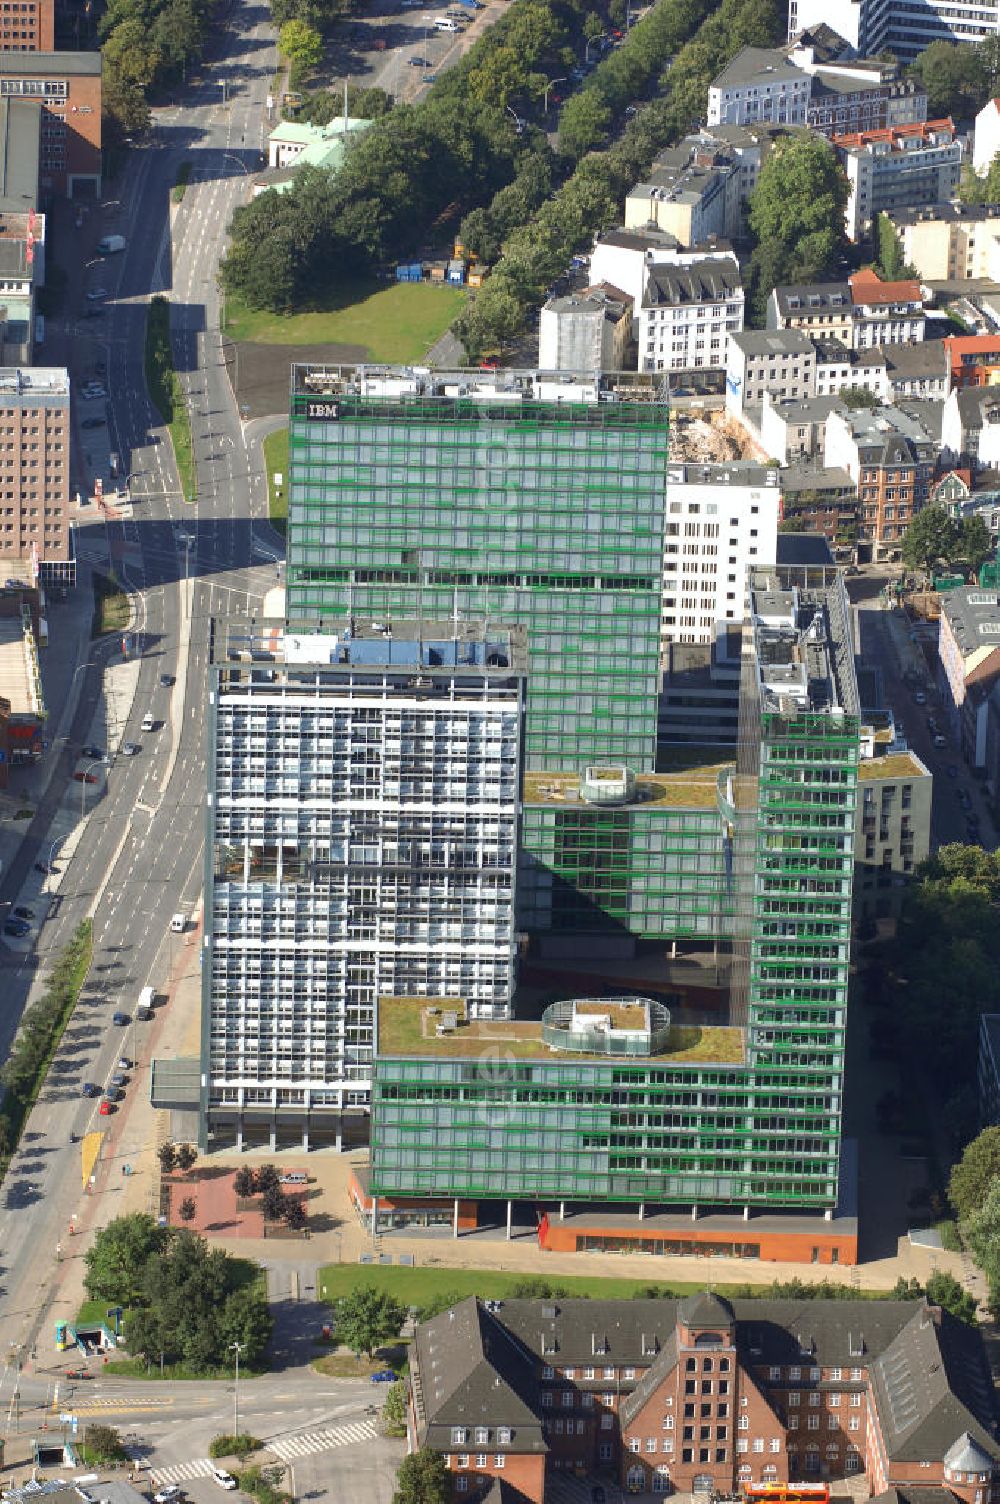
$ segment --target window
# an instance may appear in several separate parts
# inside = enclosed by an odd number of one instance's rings
[[[486,1444],[489,1439],[489,1433],[487,1428],[476,1428],[475,1433],[475,1440],[477,1444],[482,1445]]]
[[[456,1483],[456,1492],[461,1493],[467,1492],[468,1488],[468,1480],[465,1476],[457,1478]]]
[[[818,1407],[820,1403],[820,1394],[817,1392],[811,1392],[808,1396],[808,1404],[812,1407]]]
[[[512,1433],[510,1428],[502,1427],[498,1431],[497,1439],[500,1444],[507,1445],[511,1444]]]
[[[779,1438],[771,1438],[769,1442],[769,1449],[772,1454],[778,1454],[781,1450],[781,1442]]]
[[[543,1392],[541,1395],[541,1404],[543,1408],[552,1408],[553,1397],[551,1392]]]
[[[487,1466],[487,1455],[484,1453],[479,1453],[476,1457],[476,1467],[481,1470]]]
[[[639,1453],[641,1450],[641,1442],[640,1438],[630,1438],[629,1445],[630,1452],[635,1453]]]
[[[614,1416],[609,1413],[604,1413],[601,1417],[600,1428],[603,1430],[610,1430],[613,1428],[614,1420]]]
[[[606,1380],[611,1379],[612,1381],[615,1377],[615,1369],[612,1367],[604,1367],[602,1376]]]
[[[456,1427],[452,1429],[451,1437],[452,1443],[460,1445],[466,1442],[467,1438],[467,1432],[465,1428]]]
[[[469,1465],[469,1458],[468,1454],[459,1454],[457,1457],[457,1468],[467,1468]]]
[[[797,1406],[800,1402],[800,1392],[796,1391],[793,1391],[788,1393],[787,1401],[790,1406]]]
[[[789,1379],[793,1381],[797,1381],[801,1379],[801,1368],[797,1366],[789,1367]],[[778,1370],[779,1375],[780,1377],[780,1370]]]
[[[505,1454],[494,1454],[494,1467],[499,1470],[505,1469]]]
[[[737,1438],[736,1449],[738,1454],[748,1453],[749,1444],[748,1440],[745,1438]]]
[[[657,1440],[654,1436],[646,1439],[646,1453],[656,1453],[658,1449],[657,1446]]]
[[[764,1443],[763,1438],[754,1438],[753,1440],[752,1449],[754,1453],[763,1453],[764,1449]]]
[[[850,1404],[852,1408],[858,1408],[861,1406],[863,1397],[861,1393],[852,1393],[850,1397]]]
[[[743,1431],[747,1431],[749,1428],[749,1417],[746,1415],[740,1415],[738,1421],[738,1430]]]
[[[807,1421],[808,1429],[811,1431],[819,1429],[820,1419],[819,1415],[809,1415]]]
[[[769,1370],[769,1377],[771,1381],[778,1381],[781,1377],[781,1370],[780,1366],[772,1366]],[[794,1376],[798,1377],[798,1371],[794,1370]]]
[[[849,1417],[848,1427],[849,1431],[855,1432],[860,1430],[860,1417],[854,1416]]]
[[[554,1369],[551,1365],[545,1364],[542,1369],[542,1379],[552,1379],[554,1376]]]
[[[574,1392],[571,1390],[565,1390],[562,1394],[562,1404],[563,1408],[572,1408],[574,1403]]]
[[[606,1408],[614,1408],[615,1398],[614,1394],[610,1392],[602,1393],[602,1403]]]
[[[593,1367],[586,1367],[583,1371],[583,1376],[585,1380],[593,1380],[595,1376],[595,1371]]]
[[[788,1430],[796,1430],[799,1426],[799,1415],[791,1415],[788,1419]]]

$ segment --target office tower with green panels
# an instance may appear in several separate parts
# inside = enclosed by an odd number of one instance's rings
[[[590,763],[621,763],[641,772],[655,767],[663,522],[669,414],[647,376],[594,377],[517,371],[425,372],[381,368],[293,367],[290,426],[287,615],[292,630],[318,630],[351,617],[390,624],[394,616],[481,618],[526,626],[529,646],[529,691],[525,766],[580,771]]]

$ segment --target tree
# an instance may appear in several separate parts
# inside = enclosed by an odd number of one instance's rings
[[[584,38],[588,41],[594,41],[604,33],[604,24],[600,15],[595,11],[591,11],[584,17],[583,28]]]
[[[968,564],[971,571],[977,575],[985,562],[994,555],[994,541],[982,516],[974,514],[960,522],[956,556]]]
[[[570,97],[563,109],[559,124],[559,145],[562,152],[575,160],[606,141],[611,121],[611,111],[596,89],[589,89]]]
[[[958,526],[941,505],[924,506],[912,519],[908,526],[901,545],[901,556],[904,563],[911,567],[922,569],[929,574],[938,561],[948,562],[954,557],[958,542],[959,532]]]
[[[832,275],[846,245],[845,214],[849,191],[848,180],[831,146],[818,136],[797,135],[778,142],[765,161],[750,200],[749,223],[755,243],[751,269],[757,314],[761,317],[772,286],[785,282],[822,280]]]
[[[966,1224],[965,1231],[968,1244],[976,1263],[987,1278],[990,1293],[989,1300],[990,1308],[995,1314],[1000,1304],[1000,1179],[994,1177],[985,1198]]]
[[[381,1415],[381,1423],[384,1434],[395,1437],[406,1436],[406,1382],[398,1379],[388,1390]]]
[[[989,83],[983,54],[974,46],[935,41],[917,56],[913,68],[927,90],[929,115],[933,117],[973,115],[989,97]]]
[[[392,1504],[449,1504],[452,1494],[450,1477],[441,1454],[428,1448],[423,1448],[406,1456],[399,1467]]]
[[[238,1169],[234,1175],[233,1186],[236,1196],[242,1200],[246,1200],[253,1196],[257,1188],[255,1175],[253,1169],[247,1165]]]
[[[949,1272],[934,1272],[927,1281],[926,1292],[929,1301],[947,1311],[964,1324],[975,1326],[977,1319],[977,1302],[974,1296],[961,1285]]]
[[[280,1186],[268,1185],[262,1194],[262,1207],[264,1218],[275,1223],[284,1219],[287,1205],[287,1199]]]
[[[969,1220],[984,1203],[990,1190],[1000,1173],[1000,1127],[992,1126],[983,1130],[966,1148],[960,1161],[953,1167],[949,1182],[949,1198],[959,1219],[964,1222]]]
[[[219,1320],[220,1351],[228,1352],[232,1343],[238,1342],[243,1346],[242,1360],[251,1366],[262,1356],[271,1337],[273,1322],[266,1300],[256,1285],[247,1285],[232,1292],[225,1301]]]
[[[104,1424],[92,1424],[87,1426],[85,1433],[86,1451],[90,1460],[104,1465],[123,1460],[126,1454],[120,1434],[115,1428]]]
[[[406,1318],[406,1309],[387,1292],[370,1285],[362,1285],[337,1301],[333,1313],[333,1325],[338,1342],[348,1347],[357,1354],[363,1354],[370,1358],[379,1346],[397,1337]]]
[[[284,1215],[285,1224],[292,1230],[301,1231],[305,1229],[308,1219],[306,1208],[301,1198],[297,1197],[287,1197]]]
[[[189,1143],[184,1143],[179,1146],[177,1152],[177,1162],[181,1171],[186,1172],[192,1168],[198,1157],[197,1150]]]
[[[149,1260],[166,1248],[170,1235],[168,1229],[159,1226],[153,1217],[146,1214],[133,1214],[115,1219],[97,1233],[94,1242],[84,1255],[86,1267],[85,1286],[90,1297],[131,1306],[139,1299],[142,1279]]]
[[[194,1198],[188,1197],[181,1201],[179,1208],[179,1213],[181,1220],[185,1223],[189,1223],[193,1221],[196,1215],[196,1203]]]
[[[163,1174],[169,1174],[176,1168],[177,1156],[176,1146],[171,1141],[167,1141],[158,1148],[157,1155]]]
[[[323,55],[323,42],[320,33],[302,19],[289,19],[280,28],[278,42],[280,53],[290,61],[304,68],[313,68],[319,65]]]
[[[276,1188],[280,1186],[280,1176],[275,1166],[270,1164],[264,1164],[257,1170],[255,1178],[255,1188],[257,1192],[262,1194],[270,1188]]]

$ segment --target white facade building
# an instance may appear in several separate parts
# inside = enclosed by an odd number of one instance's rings
[[[721,465],[671,464],[667,473],[661,642],[664,658],[671,643],[714,642],[718,622],[741,622],[745,611],[748,568],[774,560],[781,498],[779,470],[750,463],[735,462]]]
[[[948,202],[957,191],[964,149],[951,119],[938,119],[921,123],[832,137],[851,189],[845,211],[846,234],[855,243],[870,234],[878,213]]]
[[[686,266],[654,265],[647,269],[645,287],[637,318],[638,364],[642,371],[721,369],[726,366],[728,334],[739,332],[743,328],[744,294],[737,261],[732,258],[694,262]]]
[[[463,626],[393,622],[390,636],[383,624],[354,622],[340,637],[270,634],[230,641],[228,656],[214,665],[210,697],[210,759],[207,821],[201,1112],[205,1140],[228,1142],[346,1143],[359,1140],[369,1096],[375,1002],[385,995],[467,1000],[473,1017],[506,1017],[514,986],[516,842],[526,646],[523,631]]]
[[[746,125],[762,123],[791,126],[805,125],[811,87],[810,76],[793,64],[781,50],[748,47],[741,50],[709,86],[707,120],[709,127],[720,125]]]
[[[729,336],[726,369],[726,408],[739,417],[746,407],[760,407],[767,392],[775,400],[795,402],[812,396],[815,390],[816,353],[812,341],[801,331],[791,329],[776,331],[745,331]]]
[[[1000,99],[989,99],[975,118],[972,163],[974,171],[981,176],[985,176],[1000,150]]]

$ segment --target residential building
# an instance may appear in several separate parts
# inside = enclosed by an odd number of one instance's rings
[[[325,153],[333,142],[339,147],[341,157],[349,136],[369,130],[373,123],[370,119],[336,116],[324,125],[314,125],[307,122],[281,121],[268,136],[268,167],[280,169],[314,160],[309,151],[317,149]],[[328,165],[325,155],[316,165]]]
[[[901,244],[903,257],[924,281],[1000,280],[1000,205],[970,205],[954,202],[917,209],[894,210],[890,217]]]
[[[976,116],[974,129],[972,163],[973,169],[978,176],[986,176],[1000,150],[1000,99],[990,98]]]
[[[500,1019],[509,1013],[514,982],[517,833],[526,658],[524,630],[455,621],[373,622],[359,613],[330,635],[296,635],[261,625],[235,631],[211,666],[201,1081],[202,1146],[351,1144],[363,1139],[370,1081],[374,1003],[389,996],[443,1000],[461,996],[467,1016]]]
[[[755,408],[763,404],[765,393],[777,400],[800,401],[813,395],[815,388],[815,350],[811,340],[801,331],[791,329],[780,331],[745,331],[729,336],[726,367],[726,409],[738,416],[747,408]]]
[[[898,66],[859,62],[850,66],[817,68],[813,71],[806,125],[829,139],[836,135],[861,133],[924,122],[927,118],[927,93],[915,79],[898,78]]]
[[[952,121],[946,118],[876,131],[833,135],[832,140],[848,177],[850,192],[845,218],[848,237],[856,242],[870,235],[877,214],[947,201],[955,194],[959,182],[963,148]]]
[[[985,766],[989,694],[1000,678],[1000,595],[996,590],[968,587],[948,592],[942,596],[938,638],[939,684],[950,731],[959,742],[963,755],[971,766]]]
[[[738,170],[739,234],[745,234],[750,199],[757,182],[762,165],[775,145],[802,131],[802,127],[756,123],[747,125],[722,124],[704,128],[698,133],[698,138],[723,153],[734,163]]]
[[[941,432],[942,457],[950,465],[966,464],[974,471],[994,468],[1000,461],[1000,395],[994,386],[984,387],[963,387],[952,390],[943,405]]]
[[[15,575],[19,572],[8,567],[17,560],[31,565],[32,578],[55,584],[75,584],[76,559],[69,510],[70,432],[70,375],[65,368],[0,368],[0,568]]]
[[[634,185],[625,199],[625,225],[627,229],[655,229],[672,234],[684,250],[699,245],[715,237],[730,237],[740,232],[740,169],[728,153],[694,136],[688,136],[678,146],[662,151],[653,162],[648,181]]]
[[[682,267],[663,263],[648,266],[642,298],[636,314],[639,371],[660,371],[726,368],[728,336],[743,329],[744,293],[737,261],[733,258],[690,262]]]
[[[54,0],[0,0],[0,52],[15,52],[32,51],[51,52],[55,49]]]
[[[780,507],[779,470],[743,461],[717,465],[669,464],[667,472],[661,628],[661,655],[666,658],[668,643],[713,642],[719,621],[742,622],[745,613],[748,572],[761,563],[774,560]]]
[[[737,1498],[749,1487],[779,1486],[793,1480],[830,1480],[834,1492],[862,1490],[883,1504],[974,1504],[976,1493],[988,1501],[1000,1473],[992,1381],[981,1333],[927,1302],[881,1301],[865,1313],[862,1334],[856,1302],[831,1300],[727,1299],[702,1290],[682,1299],[481,1301],[472,1296],[417,1326],[410,1352],[407,1428],[409,1449],[428,1448],[444,1456],[456,1500],[466,1497],[501,1502],[491,1490],[512,1487],[519,1501],[545,1504],[564,1494],[566,1481],[601,1477],[609,1487],[642,1497],[707,1493]],[[674,1239],[652,1226],[643,1241],[659,1252],[674,1253]],[[544,1239],[551,1245],[557,1224],[550,1217]],[[912,1398],[901,1412],[900,1393]]]
[[[826,426],[829,415],[842,404],[839,394],[785,401],[772,399],[769,394],[765,394],[760,420],[759,435],[762,448],[783,467],[824,454]]]
[[[867,391],[880,401],[890,400],[886,356],[882,350],[854,350],[835,340],[814,340],[816,351],[816,395],[820,397],[832,395],[837,397],[846,389]]]
[[[528,768],[576,770],[609,759],[639,770],[654,767],[668,418],[666,403],[652,399],[647,376],[594,377],[512,370],[426,371],[403,368],[298,365],[292,371],[287,584],[288,621],[292,631],[314,630],[352,615],[391,622],[397,615],[516,622],[527,628],[531,692],[524,739]],[[584,629],[599,622],[597,641]]]
[[[906,886],[919,864],[929,856],[933,780],[931,772],[912,749],[899,750],[892,746],[861,763],[855,841],[854,921],[897,917]]]
[[[805,126],[810,89],[810,77],[791,62],[782,49],[744,47],[726,66],[709,87],[707,119],[708,126],[768,124],[792,126]]]
[[[773,330],[798,329],[814,338],[837,339],[850,348],[854,346],[854,327],[853,306],[850,283],[781,286],[773,288],[767,300],[766,327]]]
[[[978,335],[946,335],[943,341],[950,363],[950,387],[959,389],[980,386],[991,386],[1000,382],[1000,334]]]
[[[541,310],[539,324],[539,365],[542,370],[579,371],[614,371],[624,369],[632,338],[633,304],[631,297],[608,283],[588,288],[582,292],[549,299]]]
[[[872,550],[873,560],[897,556],[900,542],[912,516],[925,503],[938,450],[938,441],[910,411],[895,405],[876,410],[844,411],[840,409],[831,412],[825,429],[824,464],[842,468],[851,475],[859,495],[859,540]]]
[[[924,340],[926,324],[920,283],[915,280],[883,281],[871,268],[851,274],[849,281],[852,298],[855,348],[863,350],[875,347],[910,343]]]
[[[660,261],[675,261],[680,246],[676,236],[654,229],[635,230],[619,227],[605,231],[595,240],[590,259],[590,277],[594,284],[606,283],[621,290],[637,308],[641,300],[648,265]]]
[[[838,560],[848,563],[855,562],[857,535],[858,496],[852,478],[845,469],[825,467],[813,460],[793,462],[781,471],[781,481],[783,505],[782,516],[786,523],[792,522],[824,537]]]
[[[980,1016],[978,1067],[978,1087],[979,1123],[981,1128],[1000,1124],[1000,1014],[985,1013]]]
[[[671,975],[676,1009],[635,996],[592,1005],[561,999],[539,1023],[500,1024],[490,1085],[502,1131],[470,1152],[480,1107],[475,1090],[455,1092],[482,1046],[478,1024],[463,1025],[444,1053],[419,1023],[420,1001],[380,1003],[373,1100],[372,1195],[613,1202],[664,1206],[813,1209],[834,1218],[843,1201],[840,1131],[860,724],[846,593],[836,570],[774,567],[754,573],[743,651],[745,669],[736,764],[669,775],[592,767],[576,781],[526,774],[524,813],[548,814],[549,856],[541,865],[552,904],[617,919],[619,928],[655,933],[732,939],[732,968],[723,980],[695,967]],[[670,1021],[722,980],[727,1001],[714,1007],[720,1024],[693,1038]],[[533,1106],[514,1090],[526,1056],[532,1059],[533,1101],[550,1105],[549,1136],[539,1145]],[[569,1112],[569,1084],[595,1094],[584,1141],[578,1104]],[[854,1234],[845,1224],[824,1255],[853,1258]],[[436,1113],[433,1145],[414,1155],[430,1111]],[[597,1223],[582,1211],[572,1240],[594,1236]],[[680,1096],[699,1107],[690,1121],[670,1110]],[[772,1114],[776,1092],[786,1104],[780,1120]],[[808,1058],[811,1085],[806,1089],[799,1067]],[[530,901],[543,903],[546,889],[536,884]],[[815,924],[821,917],[825,940],[817,947]],[[629,914],[640,903],[648,907],[641,921]],[[646,880],[627,882],[628,864]]]
[[[10,768],[38,762],[43,754],[48,711],[44,696],[39,660],[37,622],[37,593],[33,577],[26,571],[28,577],[24,590],[5,589],[0,596],[0,748],[0,788],[7,788]]]
[[[935,402],[943,402],[949,392],[950,380],[949,360],[943,340],[921,340],[913,343],[896,343],[871,350],[870,356],[885,362],[887,401],[898,402],[913,399],[928,399]]]
[[[0,75],[0,98],[37,101],[41,116],[41,147],[39,187],[43,192],[71,198],[95,199],[101,192],[101,54],[97,52],[34,51],[11,54]]]

